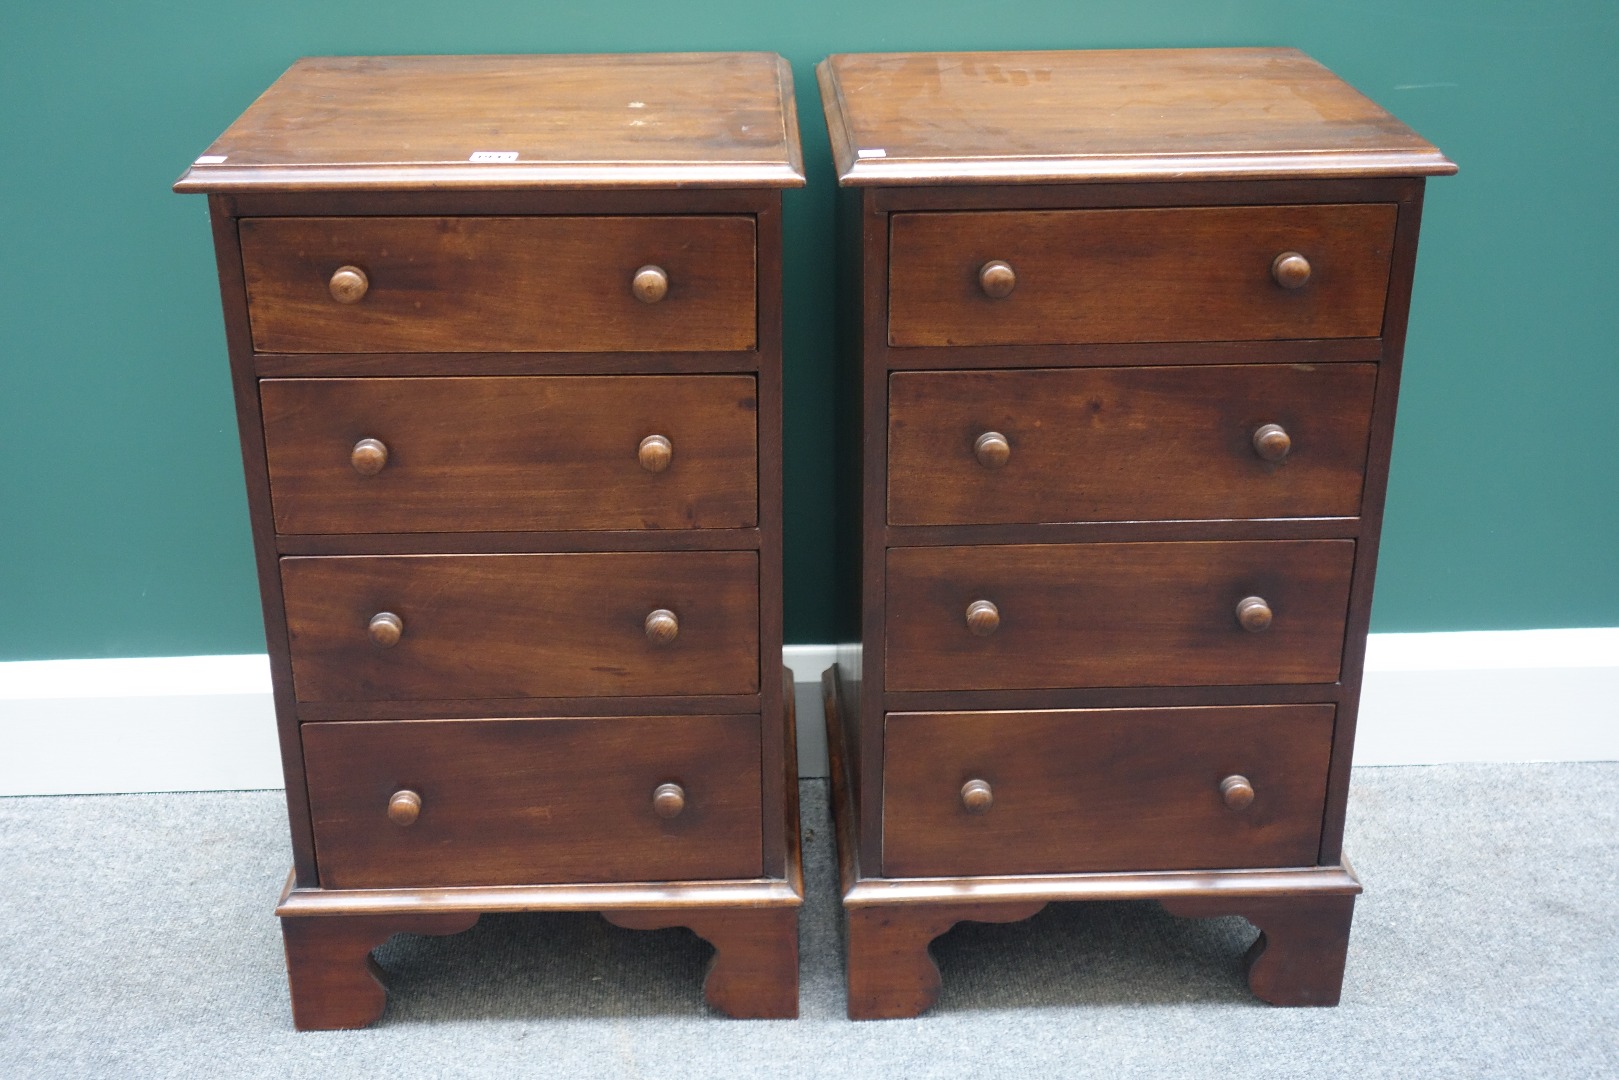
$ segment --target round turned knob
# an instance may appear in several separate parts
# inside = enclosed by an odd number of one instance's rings
[[[994,430],[979,435],[974,444],[974,453],[980,464],[987,468],[1000,468],[1008,462],[1010,455],[1009,440],[1001,433]]]
[[[1236,607],[1236,616],[1242,627],[1250,633],[1258,633],[1267,630],[1272,623],[1273,613],[1267,601],[1257,596],[1250,596],[1240,600]]]
[[[353,304],[358,302],[368,293],[369,281],[365,272],[359,268],[351,265],[345,265],[334,272],[328,282],[329,293],[336,302],[344,304]]]
[[[682,787],[675,783],[662,783],[654,790],[652,798],[653,811],[661,818],[671,819],[681,814],[686,806],[686,796]]]
[[[390,820],[399,826],[408,826],[414,823],[420,815],[422,800],[419,794],[414,791],[406,789],[395,792],[389,799],[387,813]]]
[[[388,448],[382,441],[372,438],[363,438],[356,443],[351,452],[351,465],[358,474],[365,476],[374,476],[384,468],[388,459]]]
[[[1000,299],[1010,295],[1016,284],[1016,274],[1010,264],[1001,260],[993,260],[981,265],[978,278],[981,289],[989,298]]]
[[[969,604],[966,610],[966,620],[968,628],[974,635],[982,637],[992,635],[999,628],[1000,620],[998,608],[993,602],[986,600],[976,600]]]
[[[659,473],[667,469],[672,460],[672,445],[669,439],[662,435],[649,435],[640,442],[637,456],[641,467],[651,473]]]
[[[1298,252],[1288,251],[1277,255],[1272,264],[1271,273],[1277,284],[1286,289],[1297,289],[1303,287],[1310,279],[1312,268],[1307,258]]]
[[[646,616],[644,625],[647,638],[655,645],[667,645],[677,638],[679,630],[678,619],[672,611],[660,608],[653,611]]]
[[[1280,462],[1289,455],[1291,448],[1291,437],[1279,424],[1267,423],[1256,429],[1252,436],[1252,443],[1257,454],[1267,461]]]
[[[375,645],[382,648],[394,647],[400,640],[403,632],[403,623],[401,618],[392,612],[382,612],[373,616],[368,625],[369,637]]]
[[[632,280],[632,290],[636,298],[645,304],[655,304],[664,299],[668,291],[669,281],[667,273],[661,268],[655,265],[646,265],[639,268],[635,273]]]
[[[1241,775],[1231,775],[1221,781],[1220,790],[1224,801],[1228,808],[1239,811],[1248,807],[1253,801],[1255,797],[1254,789],[1248,779]]]
[[[979,779],[970,779],[961,787],[960,796],[963,807],[970,813],[979,814],[987,812],[993,804],[993,793],[989,783]]]

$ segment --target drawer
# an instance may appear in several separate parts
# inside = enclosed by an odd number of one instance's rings
[[[895,346],[994,345],[1379,337],[1381,333],[1397,212],[1393,204],[1326,205],[1093,210],[901,213],[891,217],[889,343]],[[1284,288],[1273,275],[1273,263],[1289,251],[1304,256],[1311,272],[1302,286]],[[991,262],[1005,262],[1012,271],[997,282],[1013,286],[1005,296],[990,297],[981,276]]]
[[[536,697],[746,695],[760,692],[758,562],[755,552],[614,552],[502,555],[334,556],[283,558],[280,564],[296,696],[303,701],[447,700]]]
[[[287,353],[752,350],[756,343],[755,226],[750,216],[648,216],[640,217],[575,217],[245,218],[238,223],[254,346],[258,351]],[[661,269],[668,290],[656,303],[639,300],[632,284],[642,267]],[[334,284],[334,275],[345,266],[353,270]]]
[[[888,520],[895,525],[1340,516],[1358,515],[1377,369],[1371,364],[1327,364],[1013,370],[894,373],[890,378]]]
[[[1334,723],[1333,705],[1308,705],[887,715],[884,739],[883,873],[892,876],[915,876],[1208,869],[1315,865],[1319,847]]]
[[[761,781],[759,717],[740,715],[574,719],[344,722],[305,724],[302,734],[320,883],[324,888],[383,888],[758,877],[761,872]]]
[[[754,376],[614,376],[608,377],[288,379],[260,382],[275,526],[282,533],[379,533],[554,530],[740,528],[757,524],[757,386]]]
[[[1349,540],[1134,543],[898,548],[887,551],[886,678],[890,691],[979,690],[1127,686],[1329,683],[1338,679],[1355,544]],[[1251,626],[1269,620],[1265,629],[1246,629],[1238,608],[1253,597],[1264,603],[1246,614]]]

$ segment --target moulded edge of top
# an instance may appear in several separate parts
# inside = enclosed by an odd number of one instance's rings
[[[171,187],[175,193],[225,194],[360,191],[364,192],[491,191],[548,188],[579,189],[783,189],[803,187],[806,182],[792,73],[786,58],[776,55],[777,88],[782,110],[784,161],[684,162],[667,160],[601,161],[530,160],[526,161],[399,163],[231,165],[225,162],[194,161]]]
[[[1432,144],[1400,149],[1264,151],[1248,152],[1084,154],[1020,156],[861,157],[852,135],[836,75],[831,68],[838,55],[828,57],[816,65],[816,75],[840,186],[936,186],[981,184],[1296,179],[1334,179],[1452,175],[1459,168]]]

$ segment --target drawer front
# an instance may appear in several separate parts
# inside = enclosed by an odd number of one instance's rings
[[[1284,706],[887,715],[885,729],[882,871],[889,876],[974,875],[1309,866],[1317,860],[1334,721],[1331,705]],[[1253,798],[1244,807],[1238,783],[1228,797],[1221,785],[1234,776],[1246,781]]]
[[[754,552],[594,553],[433,556],[333,556],[284,558],[280,561],[296,697],[310,702],[599,696],[738,695],[758,693],[760,685],[758,559]]]
[[[1339,516],[1358,515],[1376,375],[1375,364],[1056,369],[895,373],[890,380],[888,520],[896,525]]]
[[[617,376],[609,377],[291,379],[260,382],[275,526],[282,533],[379,533],[554,530],[740,528],[757,524],[757,384],[753,376]]]
[[[759,717],[743,715],[527,720],[389,721],[308,724],[301,729],[321,886],[328,888],[381,888],[756,877],[761,873],[761,801]],[[678,794],[664,790],[660,813],[653,797],[664,784],[678,785]]]
[[[1397,209],[1391,204],[1096,210],[903,213],[891,216],[889,341],[894,346],[993,345],[1377,337],[1381,333]],[[1311,267],[1307,282],[1286,288],[1273,277],[1273,262],[1288,251],[1303,255]],[[980,279],[987,263],[1006,262],[1012,271],[1010,294],[991,298]]]
[[[754,221],[748,216],[635,217],[247,218],[238,222],[254,345],[258,351],[283,353],[752,350],[756,342]],[[665,272],[668,292],[651,304],[638,299],[632,283],[645,265]],[[362,275],[348,277],[350,303],[333,296],[333,275],[346,266]]]
[[[1338,679],[1354,551],[1353,540],[1138,543],[901,548],[887,552],[886,682],[891,691],[977,690],[1128,686],[1330,683]],[[1237,608],[1252,596],[1262,599],[1270,614],[1267,629],[1246,630]]]

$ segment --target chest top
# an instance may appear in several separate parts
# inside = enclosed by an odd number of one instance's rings
[[[840,183],[858,185],[1423,176],[1457,171],[1437,149],[1315,61],[1293,48],[854,54],[831,56],[817,68]]]
[[[790,69],[772,53],[692,53],[648,55],[325,57],[298,60],[203,153],[174,186],[180,192],[651,187],[792,188],[804,184]]]

